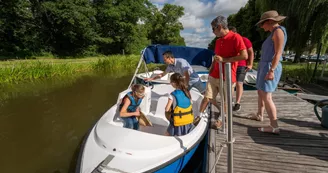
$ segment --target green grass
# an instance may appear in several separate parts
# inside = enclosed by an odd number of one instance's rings
[[[65,59],[59,59],[52,57],[36,57],[36,59],[16,60],[0,61],[0,84],[17,83],[42,79],[69,77],[77,77],[83,75],[90,75],[100,73],[105,73],[106,75],[119,76],[130,74],[134,72],[140,59],[140,55],[130,55],[126,56],[120,55],[114,55],[110,56],[99,56],[83,58]],[[282,80],[286,79],[286,77],[297,78],[303,83],[309,83],[312,76],[315,64],[313,63],[309,65],[306,63],[295,64],[290,62],[283,62],[283,69]],[[166,65],[160,64],[147,64],[148,69],[152,70],[156,68],[164,69]],[[317,71],[316,76],[320,76],[323,65],[319,64]],[[324,76],[328,77],[328,65],[327,65]],[[138,72],[144,72],[143,63]],[[257,69],[257,62],[254,62],[254,68]]]
[[[315,65],[315,63],[307,64],[309,63],[298,63],[286,62],[282,62],[283,70],[281,80],[285,80],[286,78],[287,77],[297,79],[302,83],[310,83],[314,71]],[[317,72],[316,73],[316,77],[319,77],[321,74],[323,66],[323,64],[318,64]],[[328,64],[327,64],[324,72],[324,76],[327,77],[328,77]],[[254,69],[258,69],[257,68],[258,62],[254,63]]]
[[[76,59],[60,59],[40,57],[34,59],[20,60],[0,61],[0,84],[17,83],[28,81],[34,81],[34,80],[51,78],[79,76],[82,75],[100,73],[105,73],[109,75],[117,75],[121,76],[134,72],[140,59],[140,55],[131,55],[127,56],[119,55],[114,55],[110,56],[101,56],[84,58]],[[157,67],[161,67],[163,65],[154,64],[150,64],[146,66],[151,70]],[[143,72],[145,68],[140,68],[139,72]]]

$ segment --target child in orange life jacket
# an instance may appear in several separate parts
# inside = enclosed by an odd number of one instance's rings
[[[120,105],[120,116],[123,120],[125,129],[126,128],[129,128],[137,130],[139,129],[139,123],[136,117],[139,117],[140,115],[140,111],[138,106],[139,106],[144,96],[145,89],[144,86],[143,86],[139,84],[135,84],[132,88],[132,91],[128,93],[124,96]]]
[[[170,77],[170,81],[171,85],[177,90],[174,91],[170,94],[168,102],[165,109],[166,113],[166,117],[170,122],[169,126],[165,135],[172,136],[179,136],[188,134],[191,130],[193,126],[193,122],[194,118],[192,110],[191,96],[189,91],[184,80],[185,80],[183,76],[179,73],[175,73]]]

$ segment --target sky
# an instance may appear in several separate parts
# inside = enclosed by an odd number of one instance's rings
[[[184,7],[184,15],[178,20],[183,24],[184,28],[181,32],[181,36],[184,37],[186,45],[188,46],[206,48],[210,42],[215,36],[212,32],[211,26],[210,24],[213,19],[218,15],[222,15],[227,17],[231,14],[237,13],[240,8],[244,6],[248,0],[149,0],[160,9],[167,3],[177,5]]]

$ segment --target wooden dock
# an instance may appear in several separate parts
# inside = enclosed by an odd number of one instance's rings
[[[265,126],[269,124],[269,120],[266,113],[262,122],[246,119],[246,116],[257,111],[257,95],[256,91],[245,91],[241,101],[242,108],[238,113],[234,113],[233,122],[233,133],[235,140],[233,148],[234,152],[234,173],[261,173],[266,172],[289,173],[293,172],[298,173],[308,172],[315,173],[328,173],[328,130],[321,127],[319,121],[313,111],[313,105],[299,98],[284,91],[280,91],[273,92],[273,99],[277,108],[280,130],[280,135],[276,135],[263,133],[257,131],[257,127]],[[227,147],[223,147],[222,153],[216,166],[216,172],[222,173],[227,171]],[[225,135],[221,133],[216,135],[216,151],[221,150],[221,145],[225,140]]]

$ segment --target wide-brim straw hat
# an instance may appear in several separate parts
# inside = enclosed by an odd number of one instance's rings
[[[260,21],[255,24],[258,25],[262,23],[267,20],[272,20],[278,22],[284,21],[283,20],[287,17],[285,16],[280,16],[277,11],[273,10],[265,12],[261,15]]]

